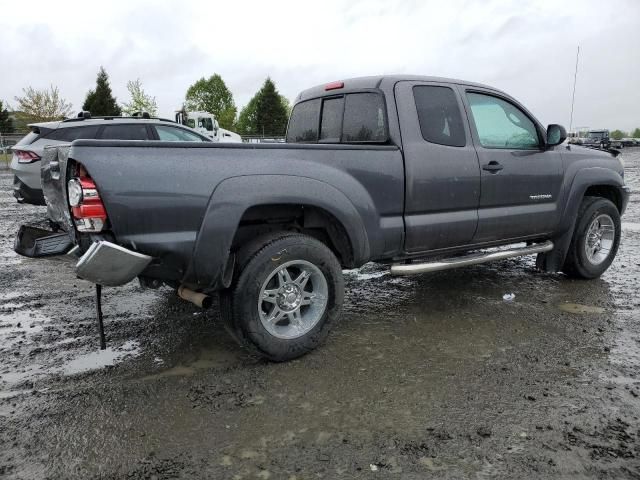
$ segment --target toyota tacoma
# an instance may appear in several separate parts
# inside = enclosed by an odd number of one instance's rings
[[[271,360],[284,361],[305,354],[321,343],[340,317],[343,295],[342,269],[356,268],[371,261],[389,265],[392,275],[417,274],[536,253],[539,269],[588,280],[600,276],[613,261],[620,241],[620,219],[629,198],[619,153],[565,144],[565,128],[555,124],[545,127],[516,99],[492,87],[463,81],[421,76],[375,76],[334,82],[303,91],[295,100],[284,144],[233,144],[81,140],[48,149],[43,157],[42,182],[51,222],[62,230],[54,232],[23,226],[16,239],[16,252],[33,257],[67,253],[77,255],[76,274],[100,286],[118,286],[137,278],[147,287],[174,286],[182,297],[206,307],[212,294],[219,294],[224,323],[231,335],[242,345]]]

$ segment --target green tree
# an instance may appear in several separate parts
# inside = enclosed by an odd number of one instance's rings
[[[239,115],[238,120],[235,127],[238,133],[242,135],[257,135],[256,109],[257,99],[257,93],[242,110]]]
[[[101,65],[97,77],[95,90],[90,90],[87,94],[85,101],[83,105],[83,110],[88,111],[94,116],[121,116],[121,110],[117,103],[116,99],[113,95],[109,82],[109,76]]]
[[[636,128],[633,132],[632,135],[633,138],[640,138],[640,128]]]
[[[219,74],[214,74],[207,79],[203,77],[188,88],[185,98],[185,106],[188,111],[205,111],[214,115],[222,128],[229,129],[233,129],[236,118],[237,110],[232,94]]]
[[[36,122],[60,120],[69,115],[72,105],[60,96],[58,88],[51,85],[49,89],[37,90],[31,87],[23,88],[23,97],[15,97],[17,104],[17,108],[21,113],[21,117],[30,122]]]
[[[614,130],[610,133],[610,137],[615,140],[619,140],[625,137],[626,137],[626,133],[618,129],[615,130]]]
[[[132,115],[136,112],[147,112],[152,116],[156,116],[158,108],[155,97],[146,94],[142,87],[140,79],[136,79],[135,81],[129,81],[127,84],[127,88],[131,96],[131,102],[122,104],[122,111],[128,115]]]
[[[285,134],[290,109],[288,100],[283,96],[279,94],[272,80],[267,78],[262,87],[242,110],[239,116],[237,127],[240,134],[248,135],[281,136]]]
[[[9,114],[8,110],[4,107],[2,101],[0,101],[0,133],[14,133],[14,124],[12,119]]]

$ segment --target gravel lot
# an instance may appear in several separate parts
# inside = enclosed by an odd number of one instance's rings
[[[74,277],[71,264],[59,259],[33,260],[18,257],[11,248],[19,224],[43,221],[44,208],[17,205],[10,193],[11,175],[0,170],[0,478],[227,478],[231,479],[390,478],[412,479],[509,478],[640,478],[640,175],[640,149],[626,149],[627,181],[635,192],[623,221],[623,241],[616,261],[601,279],[587,282],[535,272],[533,257],[410,278],[394,278],[375,264],[348,273],[344,318],[325,346],[298,361],[275,365],[246,356],[227,336],[220,325],[217,307],[205,313],[177,298],[171,289],[143,290],[135,284],[105,289],[104,308],[109,350],[100,353],[94,320],[93,286]],[[513,301],[502,300],[505,293],[515,293]]]

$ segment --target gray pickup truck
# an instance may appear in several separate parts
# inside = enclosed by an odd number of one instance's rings
[[[77,256],[76,274],[99,285],[121,285],[138,277],[143,285],[153,288],[165,284],[178,288],[179,296],[206,307],[213,292],[219,292],[225,326],[240,344],[276,362],[295,358],[315,348],[339,319],[343,298],[342,270],[372,261],[390,265],[392,275],[410,275],[536,253],[539,269],[588,279],[600,276],[614,260],[620,240],[620,218],[629,199],[619,152],[564,145],[565,129],[556,124],[543,127],[528,110],[508,95],[488,86],[450,79],[414,76],[380,76],[346,80],[308,89],[297,97],[289,122],[286,144],[222,144],[81,140],[46,151],[42,167],[43,187],[51,219],[63,230],[56,233],[24,226],[16,238],[16,252],[34,257],[71,252]]]

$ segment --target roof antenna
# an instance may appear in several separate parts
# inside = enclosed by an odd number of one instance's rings
[[[579,55],[580,48],[578,44],[576,58],[576,62],[574,76],[574,81],[572,99],[571,107],[570,124],[569,132],[572,132],[573,113],[574,111],[575,92],[576,88],[577,76],[578,67]]]

